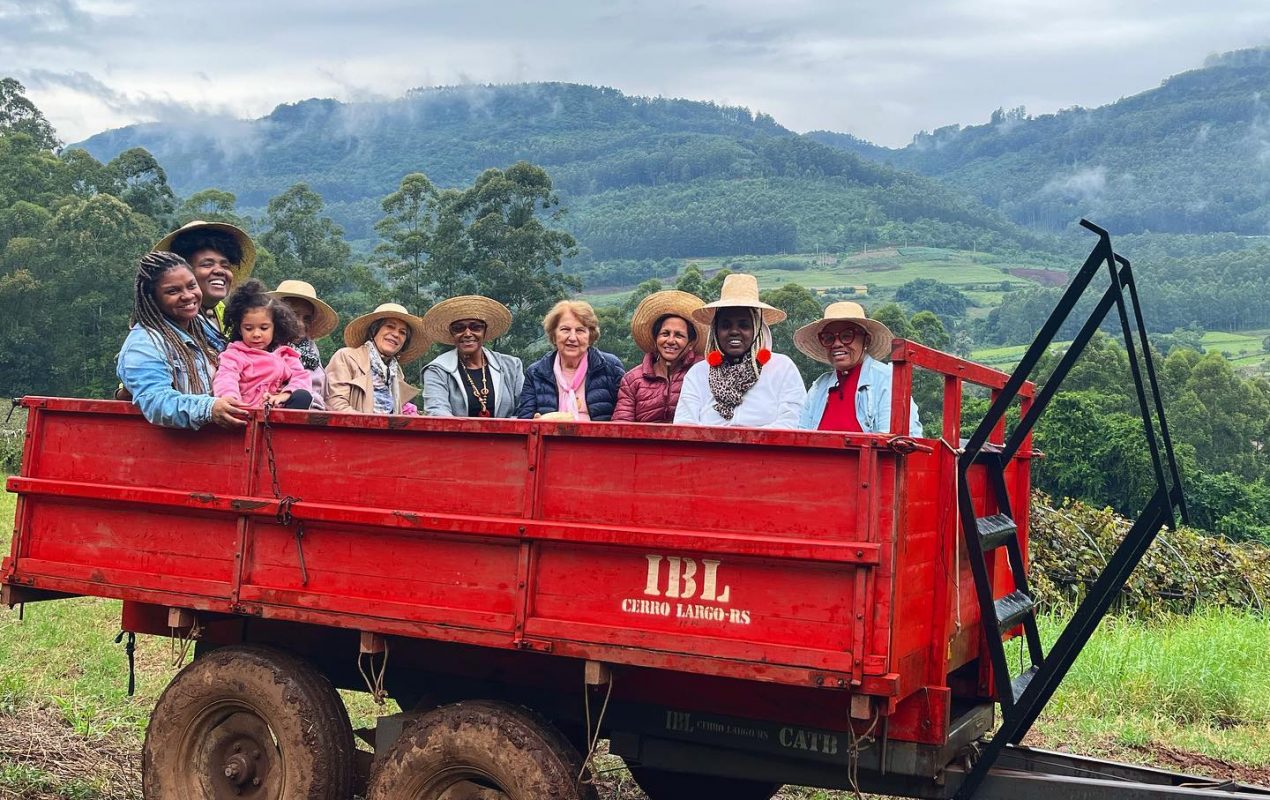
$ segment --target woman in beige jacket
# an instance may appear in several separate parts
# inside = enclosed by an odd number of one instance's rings
[[[383,414],[417,413],[410,401],[419,394],[419,389],[407,383],[401,375],[404,366],[422,355],[430,345],[420,319],[408,313],[404,307],[393,303],[379,305],[374,312],[359,317],[350,322],[344,331],[345,347],[335,353],[326,367],[326,406],[329,411]]]

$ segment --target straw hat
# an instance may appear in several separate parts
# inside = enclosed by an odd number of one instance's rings
[[[432,343],[425,331],[421,319],[411,314],[401,305],[394,303],[380,304],[373,312],[354,318],[344,329],[344,341],[346,346],[355,348],[364,345],[369,337],[369,328],[376,321],[388,318],[398,319],[406,324],[411,332],[410,342],[397,354],[398,363],[405,364],[416,359],[426,352]]]
[[[503,304],[490,298],[477,295],[466,295],[443,300],[437,303],[422,316],[422,323],[426,334],[432,341],[440,343],[451,342],[453,337],[449,330],[450,324],[457,320],[477,319],[485,322],[487,327],[485,338],[488,342],[505,334],[511,328],[512,318],[510,310]]]
[[[890,355],[893,333],[881,322],[867,318],[863,306],[854,302],[844,301],[830,304],[826,309],[822,318],[798,329],[793,336],[796,348],[809,357],[822,363],[833,364],[818,339],[818,335],[824,326],[832,322],[844,321],[853,323],[866,330],[871,338],[866,353],[876,359],[881,359]]]
[[[153,251],[170,251],[174,242],[179,236],[197,230],[216,231],[229,235],[237,241],[242,252],[242,262],[233,267],[232,272],[236,283],[241,283],[249,277],[254,267],[256,259],[256,251],[253,241],[245,231],[229,223],[211,222],[195,220],[166,235],[154,246]]]
[[[705,305],[692,312],[693,319],[707,326],[712,325],[717,309],[731,307],[742,307],[762,309],[763,322],[770,325],[783,321],[787,316],[785,312],[763,302],[759,298],[759,292],[756,278],[750,274],[734,273],[726,276],[723,283],[719,300]]]
[[[707,327],[693,320],[693,312],[703,307],[703,301],[693,294],[676,290],[666,290],[653,293],[644,298],[637,307],[632,317],[631,328],[632,336],[637,346],[645,353],[653,352],[655,345],[652,326],[662,316],[670,314],[683,318],[696,328],[697,336],[693,346],[699,354],[704,353],[705,343],[708,331]]]
[[[328,335],[338,327],[338,316],[332,307],[317,297],[315,290],[308,282],[297,280],[284,280],[279,284],[277,289],[268,294],[279,299],[294,298],[306,301],[313,306],[315,315],[308,332],[309,338],[315,340],[320,339]]]

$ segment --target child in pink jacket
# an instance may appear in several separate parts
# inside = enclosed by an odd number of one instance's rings
[[[301,326],[292,311],[281,301],[269,295],[258,280],[250,280],[234,292],[227,302],[224,321],[230,336],[230,345],[220,356],[217,370],[213,380],[213,393],[219,397],[228,397],[257,408],[268,405],[292,409],[308,409],[312,401],[310,376],[303,366],[298,352],[288,345],[301,336]]]

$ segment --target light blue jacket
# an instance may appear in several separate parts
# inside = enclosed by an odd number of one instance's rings
[[[468,395],[464,386],[456,347],[443,353],[426,366],[422,372],[424,414],[430,416],[468,416]],[[494,388],[495,407],[492,412],[494,417],[505,418],[516,417],[519,399],[525,379],[521,359],[484,348],[484,357],[489,366]]]
[[[124,387],[131,393],[134,403],[150,423],[167,427],[197,429],[209,422],[215,398],[209,394],[188,394],[189,376],[183,373],[181,364],[169,361],[160,342],[146,329],[138,324],[132,327],[117,358],[117,374]],[[195,365],[202,373],[204,384],[210,392],[214,368],[187,333],[172,325],[173,329],[191,351]]]
[[[879,362],[866,354],[863,360],[855,401],[856,417],[864,432],[890,432],[892,377],[892,365]],[[818,377],[809,389],[799,422],[800,429],[817,429],[827,405],[828,391],[837,385],[836,371],[829,371]],[[909,436],[920,437],[923,430],[918,415],[918,408],[915,402],[911,401]]]

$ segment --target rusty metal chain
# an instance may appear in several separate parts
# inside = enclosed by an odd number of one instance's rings
[[[282,494],[279,482],[270,420],[271,404],[265,403],[262,420],[263,436],[266,449],[267,462],[273,495],[278,502],[276,517],[278,524],[285,527],[295,525],[295,536],[302,586],[307,586],[308,576],[303,547],[305,531],[304,523],[294,518],[291,507],[302,499],[297,497]]]

